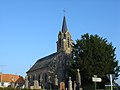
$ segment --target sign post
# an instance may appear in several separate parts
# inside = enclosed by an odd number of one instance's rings
[[[96,82],[101,82],[102,80],[102,79],[97,77],[97,75],[94,75],[94,77],[92,77],[92,80],[95,84],[95,90],[96,90]]]
[[[116,74],[107,74],[107,76],[110,81],[111,86],[111,90],[113,90],[113,86],[112,88],[113,84],[114,83],[112,83],[114,79],[115,75]]]
[[[95,90],[96,90],[96,82],[94,82],[95,84]]]
[[[113,87],[112,82],[112,75],[110,73],[110,80],[111,86],[111,90],[113,90],[113,88],[112,85]]]

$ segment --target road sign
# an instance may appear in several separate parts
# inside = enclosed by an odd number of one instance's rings
[[[101,78],[93,77],[92,76],[92,81],[95,82],[101,82],[103,80]]]
[[[110,80],[110,75],[112,75],[112,80],[114,80],[115,76],[115,74],[108,74],[106,75],[109,80]]]
[[[95,90],[96,90],[96,84],[97,82],[101,82],[102,80],[102,79],[97,77],[97,75],[94,75],[94,77],[92,77],[92,81],[95,83]]]

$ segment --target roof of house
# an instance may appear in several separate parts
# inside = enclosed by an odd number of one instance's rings
[[[53,60],[53,59],[57,54],[58,53],[54,53],[50,55],[49,55],[38,60],[37,61],[27,72],[29,72],[42,68],[48,67]]]
[[[21,76],[10,74],[0,74],[0,82],[11,82],[20,83],[24,83],[24,78]]]

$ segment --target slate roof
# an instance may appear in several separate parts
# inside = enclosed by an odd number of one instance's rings
[[[54,53],[45,57],[42,58],[37,61],[27,72],[27,73],[30,72],[31,72],[38,69],[48,67],[50,63],[51,63],[53,59],[51,58],[53,58],[59,53],[55,52],[57,53]],[[64,15],[63,19],[62,30],[63,33],[66,33],[68,30],[66,22],[66,17]]]
[[[66,19],[64,15],[62,27],[62,32],[65,33],[66,33],[67,29],[68,30],[66,22]]]
[[[42,68],[48,67],[50,63],[51,63],[53,59],[57,54],[58,53],[54,53],[50,55],[49,55],[38,60],[27,72],[29,72]]]

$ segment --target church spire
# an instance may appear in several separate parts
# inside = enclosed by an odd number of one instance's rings
[[[67,29],[68,30],[66,22],[66,19],[64,15],[62,27],[62,32],[65,33],[66,33]]]
[[[71,54],[72,49],[72,45],[73,41],[67,27],[65,15],[64,14],[62,26],[62,30],[60,31],[58,35],[57,48],[57,52],[59,52],[64,51],[64,52],[69,54],[70,52]]]

